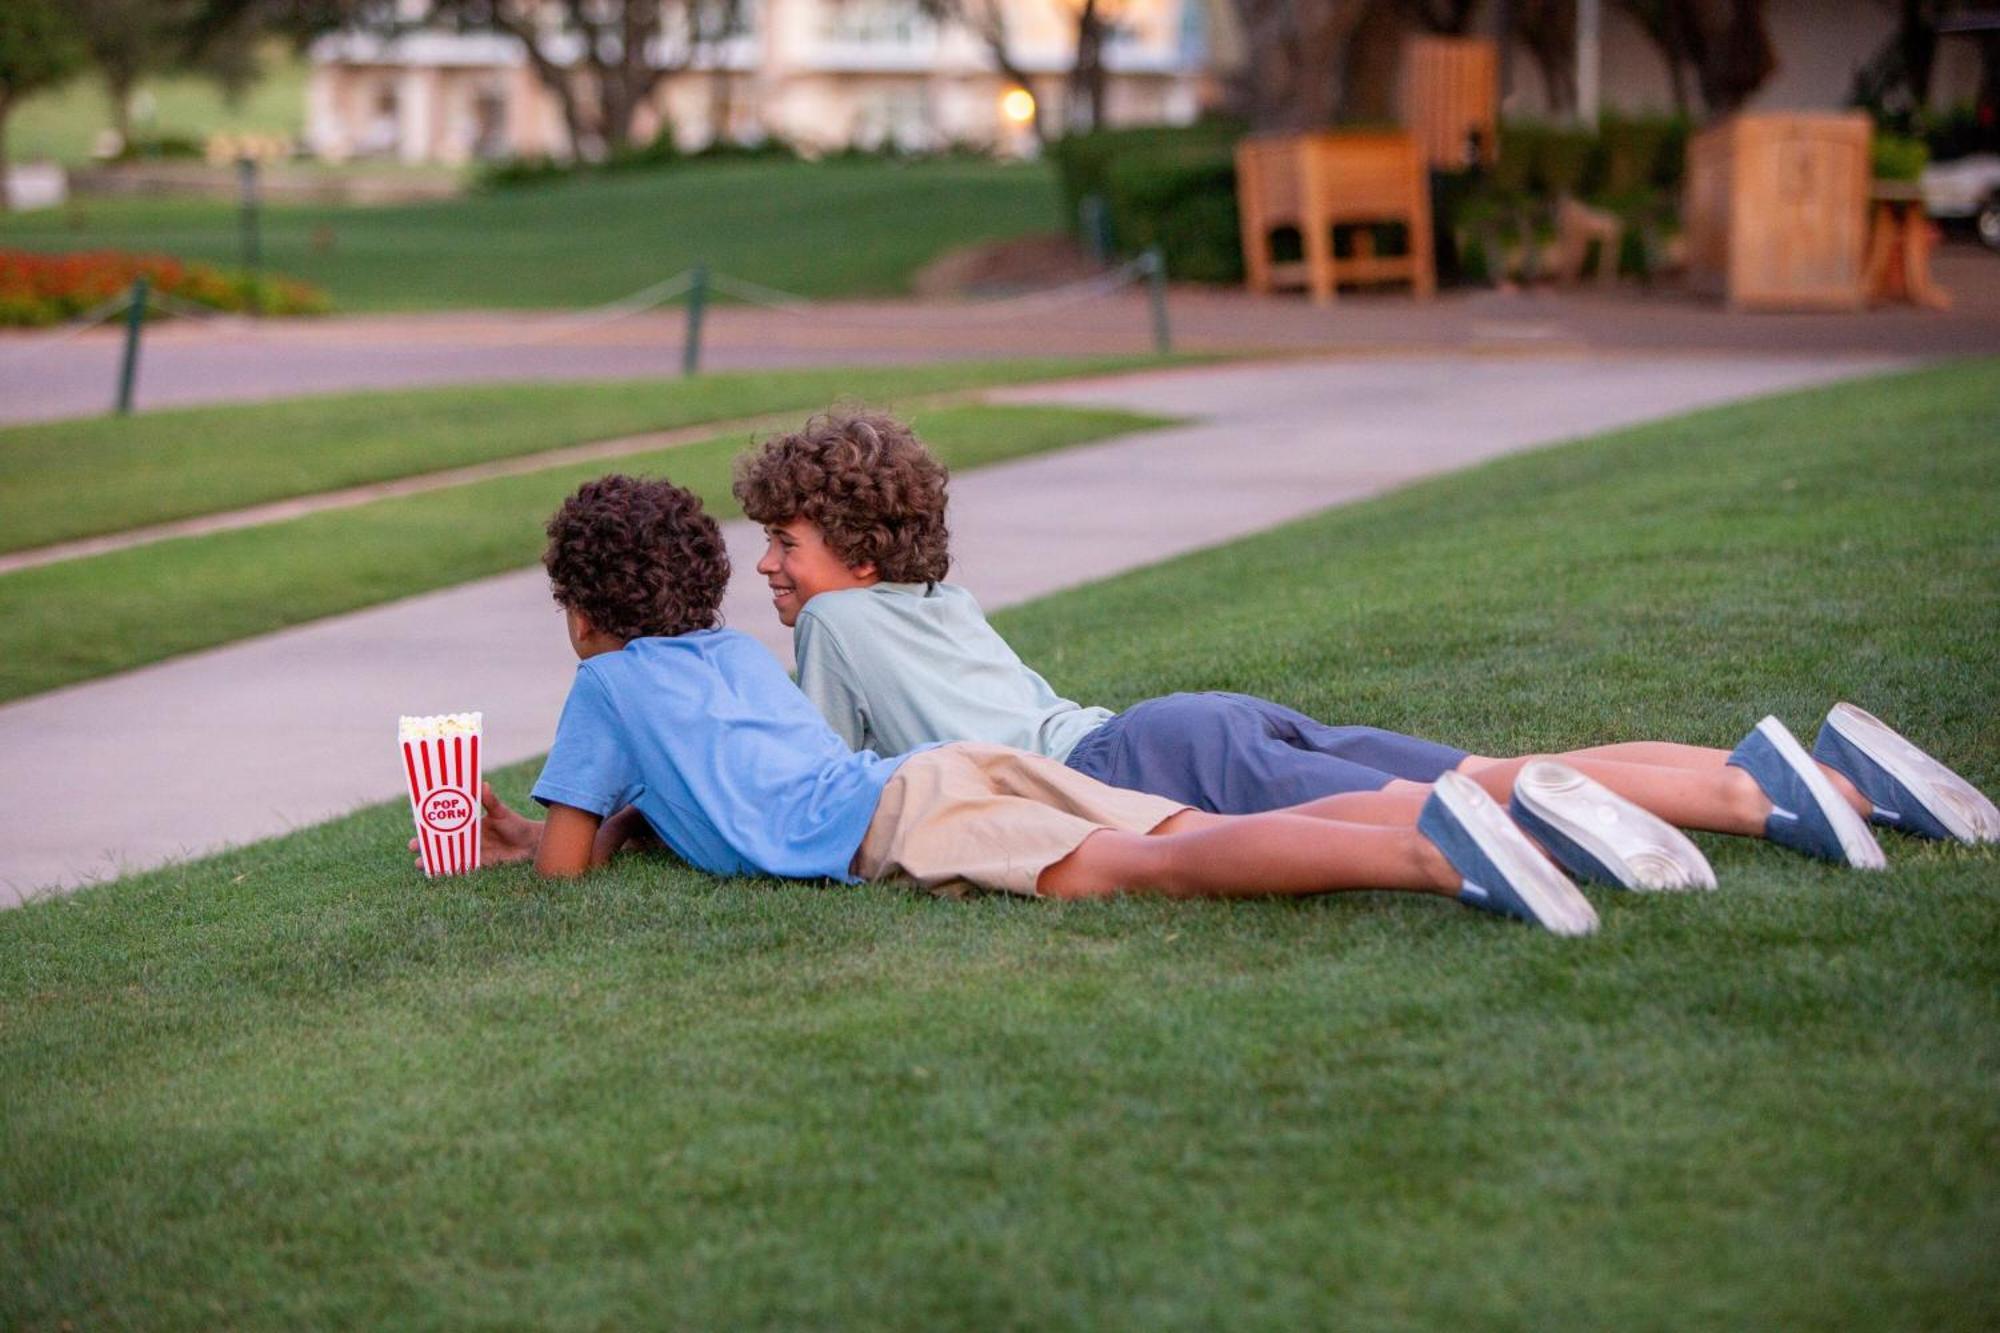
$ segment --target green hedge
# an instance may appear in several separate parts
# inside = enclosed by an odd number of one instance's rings
[[[1243,274],[1235,197],[1233,147],[1246,130],[1239,122],[1211,120],[1187,127],[1152,127],[1103,131],[1063,139],[1050,146],[1069,225],[1080,231],[1082,200],[1093,195],[1104,200],[1113,250],[1130,255],[1158,245],[1164,255],[1168,274],[1175,279],[1240,283]]]
[[[1494,244],[1496,229],[1529,233],[1550,226],[1556,198],[1567,193],[1609,208],[1627,220],[1629,234],[1621,243],[1620,268],[1644,273],[1650,241],[1674,228],[1689,126],[1685,118],[1605,116],[1596,134],[1564,126],[1509,121],[1500,128],[1500,161],[1484,176],[1439,189],[1438,200],[1454,233],[1478,246],[1477,232]],[[1093,195],[1104,200],[1113,250],[1128,256],[1157,245],[1165,256],[1168,274],[1176,279],[1236,283],[1244,279],[1235,195],[1233,147],[1247,131],[1241,123],[1219,120],[1182,128],[1154,127],[1106,131],[1063,139],[1050,147],[1070,225],[1079,231],[1082,200]]]

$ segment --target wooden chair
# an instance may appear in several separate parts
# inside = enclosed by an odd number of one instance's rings
[[[1436,291],[1426,167],[1411,135],[1399,132],[1324,132],[1303,135],[1245,140],[1236,147],[1237,188],[1247,279],[1251,290],[1265,294],[1280,286],[1306,286],[1317,305],[1333,302],[1339,284],[1398,280],[1411,282],[1414,295],[1425,300]],[[1388,222],[1404,226],[1408,239],[1405,253],[1385,256],[1375,254],[1371,226]],[[1271,245],[1272,232],[1290,227],[1300,232],[1304,258],[1291,262],[1274,261]],[[1335,228],[1354,226],[1349,257],[1336,256]]]

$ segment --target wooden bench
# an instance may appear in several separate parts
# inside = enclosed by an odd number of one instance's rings
[[[1281,286],[1305,286],[1316,304],[1331,303],[1340,284],[1407,280],[1418,298],[1430,298],[1435,289],[1428,182],[1424,163],[1412,136],[1401,132],[1325,132],[1291,136],[1247,139],[1235,151],[1241,229],[1249,289],[1265,294]],[[1404,254],[1376,255],[1371,227],[1382,224],[1401,224],[1408,237]],[[1270,247],[1273,232],[1286,228],[1298,229],[1304,258],[1290,262],[1275,261]],[[1350,256],[1336,257],[1335,228],[1353,227]]]

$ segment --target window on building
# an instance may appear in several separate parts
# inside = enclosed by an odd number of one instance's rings
[[[826,0],[821,9],[819,32],[824,40],[844,43],[899,46],[912,46],[933,41],[936,35],[936,24],[924,15],[914,0]]]

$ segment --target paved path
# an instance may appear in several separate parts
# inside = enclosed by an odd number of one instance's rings
[[[1349,295],[1322,309],[1296,296],[1258,297],[1227,289],[1175,287],[1170,300],[1175,343],[1183,351],[1530,354],[1623,351],[1657,355],[1738,351],[1755,354],[1938,356],[2000,353],[2000,258],[1974,245],[1952,245],[1941,251],[1937,273],[1956,301],[1949,313],[1893,307],[1855,314],[1744,314],[1668,291],[1457,292],[1420,304],[1398,294]],[[488,312],[267,322],[170,323],[148,331],[137,381],[140,409],[346,390],[505,380],[569,380],[678,374],[685,317],[672,310],[580,329],[568,312]],[[1139,353],[1151,350],[1150,319],[1144,296],[1130,291],[1073,304],[824,303],[800,313],[726,305],[709,309],[703,365],[710,370],[895,363],[981,357]],[[112,400],[120,346],[116,329],[66,339],[0,333],[0,423],[103,413]]]
[[[400,793],[392,734],[397,713],[484,709],[490,763],[511,763],[545,749],[574,665],[539,570],[500,577],[325,621],[0,707],[0,806],[10,813],[9,836],[0,847],[0,904],[49,885],[72,885],[310,824]],[[1425,357],[1239,365],[1004,391],[1006,401],[1092,403],[1203,417],[1196,423],[970,472],[953,483],[956,575],[993,608],[1217,543],[1423,476],[1503,453],[1708,404],[1888,367],[1883,359]],[[752,566],[759,548],[755,532],[740,522],[728,530],[738,573],[725,609],[728,621],[790,655]]]

